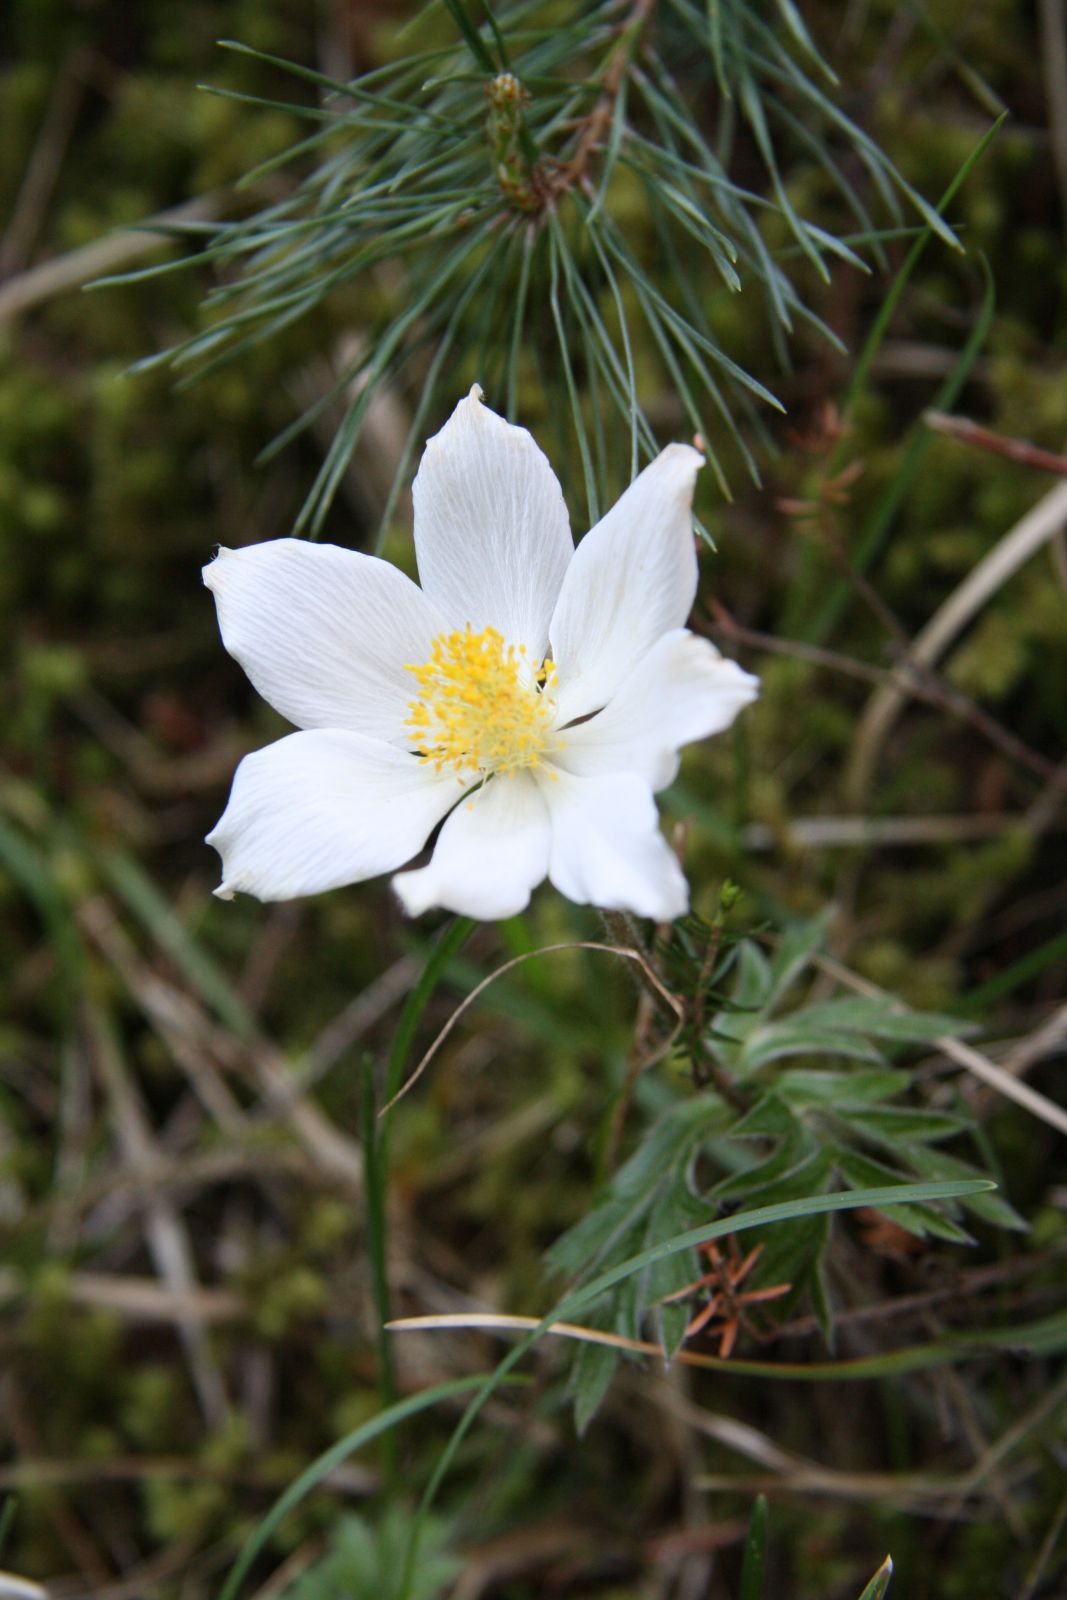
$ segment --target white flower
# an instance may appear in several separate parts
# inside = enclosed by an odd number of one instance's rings
[[[222,898],[244,890],[264,900],[287,899],[360,881],[404,866],[445,818],[428,865],[396,876],[395,890],[411,915],[438,906],[488,921],[518,913],[545,875],[571,900],[667,920],[685,913],[689,893],[678,862],[660,832],[653,793],[673,781],[681,745],[723,730],[757,693],[757,681],[684,627],[698,584],[690,502],[701,455],[684,444],[666,447],[575,549],[559,484],[532,436],[485,408],[476,387],[427,446],[414,486],[415,543],[422,588],[380,558],[286,538],[219,554],[203,574],[216,599],[223,641],[263,697],[300,729],[240,762],[227,809],[208,839],[223,858]]]

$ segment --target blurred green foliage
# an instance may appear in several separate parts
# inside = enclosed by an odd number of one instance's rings
[[[241,1537],[310,1458],[379,1407],[364,1212],[343,1159],[358,1160],[360,1057],[383,1059],[397,1005],[429,943],[376,885],[283,909],[211,901],[215,865],[203,844],[239,755],[280,731],[221,649],[198,571],[215,546],[289,533],[327,448],[312,431],[263,466],[258,453],[332,382],[352,337],[403,289],[381,281],[369,303],[348,292],[190,389],[127,368],[198,329],[205,268],[119,288],[50,295],[0,323],[0,629],[9,649],[0,695],[6,736],[1,782],[0,1277],[10,1450],[2,1482],[19,1495],[3,1564],[80,1593],[211,1596]],[[782,371],[758,303],[708,287],[707,314],[724,346],[788,403],[758,451],[766,489],[742,488],[729,506],[705,483],[699,511],[716,540],[703,585],[742,629],[801,640],[898,474],[984,305],[979,251],[992,265],[997,309],[957,409],[1054,452],[1067,447],[1064,226],[1034,18],[1009,0],[804,7],[842,79],[842,101],[924,195],[943,192],[1003,103],[1012,115],[951,209],[967,255],[927,249],[843,439],[827,406],[843,402],[851,363],[802,330]],[[686,828],[686,864],[709,922],[725,876],[743,888],[730,922],[741,932],[806,923],[833,901],[832,950],[915,1008],[957,1012],[979,985],[1020,974],[968,1017],[1009,1046],[1045,1022],[1066,978],[1063,798],[973,722],[912,703],[879,751],[869,821],[1003,818],[990,836],[806,846],[802,824],[850,814],[845,767],[871,682],[726,635],[719,641],[763,677],[762,699],[733,735],[690,753],[666,810]],[[213,45],[222,36],[344,76],[410,49],[403,12],[296,3],[12,0],[0,22],[6,133],[0,144],[0,216],[10,221],[1,289],[147,215],[227,190],[302,134],[297,116],[195,92],[195,82],[313,106],[315,89]],[[393,1121],[393,1277],[403,1308],[545,1310],[545,1251],[612,1202],[638,1135],[692,1090],[677,1062],[638,1079],[613,1188],[605,1165],[631,1053],[634,985],[577,948],[521,967],[490,987]],[[922,1600],[1055,1591],[1063,1543],[1042,1544],[1062,1513],[1062,1377],[1051,1350],[867,1385],[774,1386],[726,1373],[687,1380],[684,1396],[841,1475],[815,1499],[779,1485],[767,1592],[852,1597],[888,1545],[901,1591]],[[562,1364],[545,1357],[534,1393],[504,1400],[465,1444],[445,1519],[424,1544],[424,1593],[447,1583],[442,1544],[483,1562],[485,1595],[646,1595],[689,1563],[711,1596],[735,1595],[756,1467],[715,1437],[663,1443],[673,1417],[645,1369],[625,1362],[579,1449]],[[891,1348],[973,1321],[1031,1321],[1057,1305],[1066,1235],[1053,1130],[913,1052],[899,1059],[914,1113],[965,1123],[1033,1232],[1021,1239],[975,1222],[976,1250],[836,1224],[830,1261],[841,1354]],[[935,435],[867,575],[910,637],[1049,485],[1032,467]],[[1063,542],[1037,555],[993,598],[943,662],[946,680],[1052,764],[1067,740]],[[383,1510],[388,1456],[372,1452],[293,1513],[274,1540],[301,1597],[377,1583],[447,1435],[448,1417],[425,1414],[401,1436],[400,1494]],[[523,925],[483,930],[450,969],[423,1028],[427,1045],[461,996],[509,954],[596,933],[595,922],[543,890]],[[889,243],[887,272],[803,284],[849,350],[858,350],[908,243]],[[481,1334],[399,1342],[400,1375],[412,1389],[496,1359]],[[326,536],[357,547],[371,541],[385,501],[373,456],[364,451],[329,514]],[[868,668],[889,668],[899,640],[853,589],[825,646]],[[835,228],[846,225],[840,195],[798,142],[784,169],[792,204]],[[647,338],[633,351],[639,389],[661,437],[690,431]],[[556,412],[526,366],[519,411],[552,451]],[[992,1442],[1015,1439],[960,1502],[914,1479],[962,1480]],[[883,1325],[847,1313],[948,1288],[953,1296]],[[820,1333],[801,1327],[762,1356],[824,1359]],[[836,451],[862,468],[839,503],[823,503]],[[189,1252],[191,1283],[157,1244],[170,1218]],[[697,1493],[680,1485],[693,1464],[738,1486]],[[388,533],[387,554],[411,564],[403,503]],[[420,396],[417,374],[396,385],[395,404],[409,420]],[[331,1167],[308,1105],[345,1141]],[[619,221],[642,229],[638,195],[620,187]],[[864,1501],[844,1492],[844,1476],[883,1473]],[[1056,1058],[1036,1062],[1027,1081],[1054,1094]],[[637,231],[632,248],[658,273],[654,235]],[[122,1070],[106,1074],[100,1042],[110,1029]],[[310,1087],[304,1099],[279,1094],[276,1070]],[[146,1154],[129,1135],[139,1107],[152,1138]],[[764,182],[753,152],[740,149],[744,180]],[[453,37],[441,11],[426,24],[435,40]],[[358,1028],[347,1008],[377,994]]]

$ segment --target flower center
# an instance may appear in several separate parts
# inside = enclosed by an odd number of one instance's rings
[[[410,703],[410,714],[404,723],[422,757],[433,762],[439,772],[450,766],[457,773],[507,773],[538,766],[551,734],[555,703],[550,691],[556,670],[550,661],[535,664],[528,660],[525,647],[506,644],[502,635],[490,626],[476,632],[468,625],[435,638],[429,659],[421,665],[406,665],[418,684],[419,696]]]

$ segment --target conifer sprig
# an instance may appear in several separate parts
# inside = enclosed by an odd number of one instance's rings
[[[298,530],[318,534],[380,385],[400,383],[412,396],[413,430],[386,512],[387,521],[418,437],[442,409],[437,387],[479,379],[490,403],[516,413],[534,387],[541,389],[583,475],[590,515],[657,444],[634,366],[635,324],[644,324],[663,380],[702,439],[722,491],[727,492],[725,441],[755,477],[750,441],[775,395],[727,352],[716,314],[723,296],[756,292],[765,306],[769,343],[784,361],[789,336],[802,322],[834,338],[804,295],[812,271],[826,281],[835,262],[865,267],[859,248],[881,249],[866,190],[876,191],[896,231],[904,199],[927,227],[954,244],[950,229],[834,100],[835,77],[790,1],[718,0],[705,9],[686,0],[602,0],[576,8],[562,28],[539,4],[520,0],[479,21],[468,0],[446,0],[458,42],[394,61],[348,84],[235,43],[226,45],[313,84],[320,101],[285,107],[310,125],[307,136],[245,178],[246,187],[284,170],[292,185],[283,197],[217,229],[198,259],[214,263],[218,281],[207,297],[207,327],[152,361],[169,361],[190,379],[211,372],[335,297],[366,289],[359,352],[342,363],[335,385],[268,447],[273,452],[340,399],[344,416],[298,521]],[[785,152],[815,159],[853,229],[847,239],[803,218],[784,175]],[[606,446],[604,411],[620,412],[629,442],[628,460]],[[741,154],[763,164],[766,194],[737,181]],[[845,153],[868,174],[862,193],[846,172]],[[276,110],[279,101],[241,94],[252,105]]]

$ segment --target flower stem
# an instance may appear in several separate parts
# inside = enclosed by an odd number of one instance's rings
[[[662,1003],[664,996],[653,981],[654,969],[651,950],[642,934],[636,919],[629,913],[600,908],[599,914],[609,942],[621,949],[634,952],[643,959],[635,964],[634,980],[640,989]]]
[[[383,1406],[388,1407],[396,1400],[396,1377],[390,1337],[384,1328],[391,1315],[388,1273],[387,1203],[390,1156],[391,1120],[378,1118],[374,1076],[369,1059],[364,1064],[362,1094],[362,1118],[366,1182],[367,1232],[372,1284],[378,1321],[379,1381]],[[381,1104],[389,1104],[402,1084],[415,1036],[426,1008],[446,968],[476,926],[472,919],[460,917],[450,922],[429,955],[419,980],[408,996],[400,1016],[387,1061]],[[392,1433],[385,1448],[396,1449]]]

